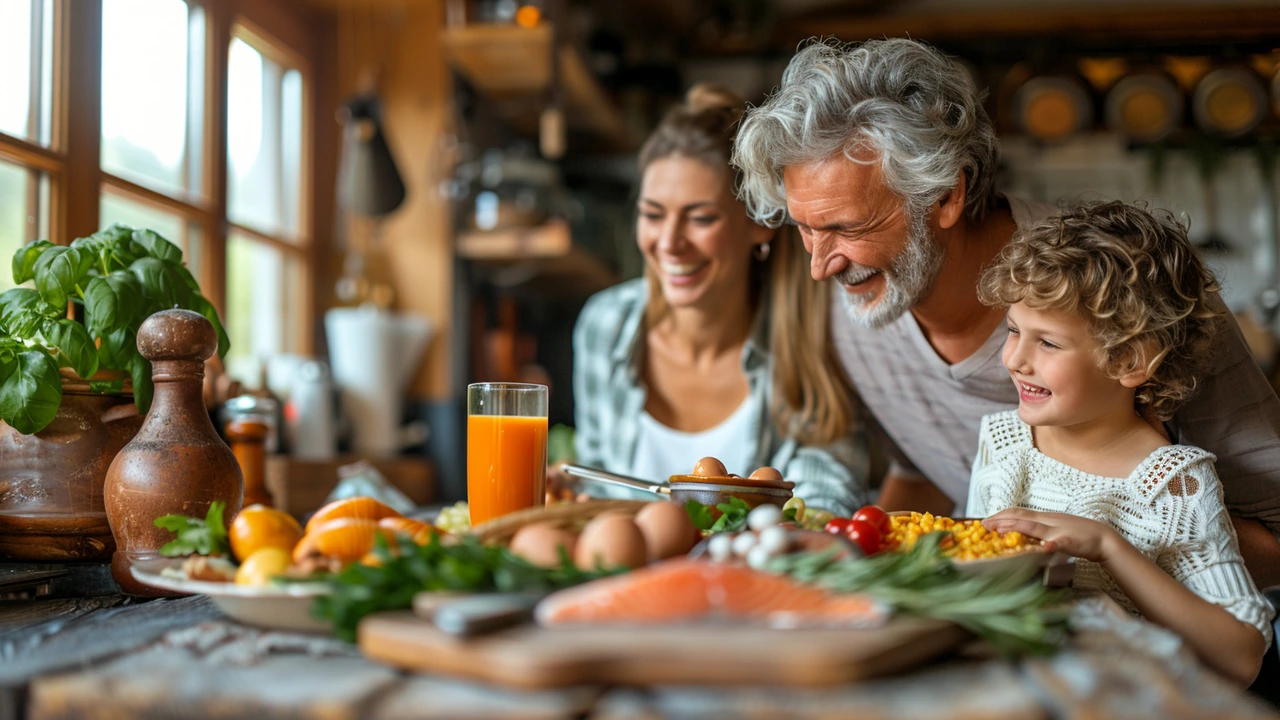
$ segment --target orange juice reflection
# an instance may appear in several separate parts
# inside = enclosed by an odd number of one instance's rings
[[[523,417],[492,415],[472,415],[468,417],[467,458],[468,501],[472,526],[477,525],[513,511],[544,504],[546,471],[548,422],[546,417]]]

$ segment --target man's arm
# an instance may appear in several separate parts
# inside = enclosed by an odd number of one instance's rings
[[[885,478],[877,504],[887,511],[906,511],[929,512],[935,515],[948,515],[954,511],[956,503],[922,475],[909,475],[891,470]]]
[[[1280,585],[1280,540],[1261,522],[1237,516],[1232,514],[1230,518],[1239,540],[1240,552],[1246,567],[1257,586],[1261,589]]]

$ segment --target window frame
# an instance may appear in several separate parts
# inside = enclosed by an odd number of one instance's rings
[[[49,146],[0,132],[0,158],[29,172],[28,210],[37,220],[26,224],[26,242],[39,233],[40,187],[40,174],[48,181],[48,240],[61,245],[100,229],[100,200],[105,193],[176,215],[199,229],[199,280],[206,296],[223,315],[226,309],[226,250],[232,232],[286,253],[299,265],[304,291],[299,298],[301,320],[291,343],[307,355],[315,353],[315,284],[318,272],[314,213],[316,152],[315,123],[317,94],[314,49],[306,38],[307,19],[292,8],[273,2],[228,2],[224,0],[185,0],[189,7],[203,13],[203,110],[201,114],[200,193],[167,193],[101,169],[102,0],[42,0],[53,6],[51,112]],[[302,123],[297,230],[296,238],[278,237],[231,221],[228,214],[226,137],[227,63],[231,39],[239,37],[265,56],[302,75]]]

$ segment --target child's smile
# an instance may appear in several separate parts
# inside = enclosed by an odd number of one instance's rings
[[[1019,392],[1019,417],[1031,426],[1072,426],[1098,419],[1120,409],[1133,414],[1133,390],[1103,372],[1099,345],[1089,332],[1086,320],[1072,313],[1050,310],[1038,310],[1018,303],[1010,307],[1007,320],[1010,331],[1001,357]]]

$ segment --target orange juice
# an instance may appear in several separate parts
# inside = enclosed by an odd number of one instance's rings
[[[467,448],[468,503],[473,526],[513,511],[544,504],[545,500],[548,422],[546,417],[522,417],[495,415],[472,415],[468,417]]]

